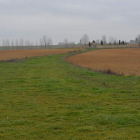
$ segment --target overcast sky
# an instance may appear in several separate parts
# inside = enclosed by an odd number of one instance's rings
[[[75,41],[73,42],[78,43],[80,39],[84,34],[88,34],[90,41],[98,39],[101,39],[103,35],[106,35],[108,41],[110,36],[113,36],[114,38],[128,41],[135,38],[140,32],[140,0],[0,0],[0,45],[3,39],[18,39],[23,38],[24,40],[28,39],[32,41],[38,41],[44,35],[52,38],[54,44],[61,42],[66,38],[70,41]]]

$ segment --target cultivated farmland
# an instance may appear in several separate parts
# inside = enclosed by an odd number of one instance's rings
[[[140,75],[140,49],[136,48],[138,49],[134,48],[136,49],[106,49],[89,52],[80,54],[67,58],[67,61],[73,63],[74,65],[83,66],[81,67],[91,68],[98,71],[110,71],[118,74],[131,75]]]
[[[74,51],[78,51],[80,49],[48,49],[50,50],[46,49],[42,49],[44,50],[12,50],[4,51],[0,51],[0,61],[14,59],[20,59],[28,57],[42,56],[47,55],[57,54],[61,54]]]

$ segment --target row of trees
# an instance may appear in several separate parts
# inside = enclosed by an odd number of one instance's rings
[[[53,44],[53,42],[51,38],[44,35],[43,37],[38,40],[40,41],[33,42],[27,39],[27,40],[22,39],[24,38],[13,40],[14,39],[10,40],[9,39],[3,40],[2,45],[4,47],[0,47],[1,51],[2,49],[5,50],[15,50],[30,49],[51,49],[53,47],[54,48],[55,46],[53,46],[52,46]],[[64,48],[65,46],[65,48],[70,47],[74,47],[76,46],[74,41],[69,42],[67,38],[66,37],[63,41],[58,43],[58,45],[59,45],[61,46],[57,46],[56,47],[60,47]]]
[[[22,39],[24,38],[13,40],[14,39],[10,40],[9,39],[3,40],[2,45],[4,48],[5,49],[10,49],[12,47],[15,49],[20,49],[18,48],[23,49],[26,47],[28,49],[29,49],[34,46],[41,46],[41,48],[47,49],[51,48],[51,45],[53,45],[53,42],[51,38],[44,35],[43,37],[38,40],[40,41],[33,42],[27,39],[27,40]]]
[[[63,41],[58,43],[58,45],[64,45],[66,47],[70,46],[75,47],[75,42],[73,41],[69,42],[67,38],[66,37]]]
[[[125,45],[126,43],[126,42],[122,40],[123,41],[119,40],[116,40],[114,37],[110,36],[109,39],[108,44],[107,41],[106,36],[104,34],[101,41],[101,45],[105,44],[114,45]],[[98,39],[98,41],[99,41],[99,40]]]
[[[3,45],[5,50],[6,48],[6,50],[11,48],[12,46],[14,50],[15,49],[24,49],[26,46],[26,49],[30,49],[34,46],[39,46],[39,48],[44,49],[50,49],[53,44],[53,42],[51,38],[44,35],[43,37],[38,40],[40,41],[33,42],[27,39],[28,40],[23,40],[22,38],[20,39],[12,40],[10,41],[9,39],[3,40],[2,45],[2,47]],[[125,41],[117,40],[113,37],[111,36],[110,35],[109,40],[107,44],[107,39],[105,35],[103,35],[100,41],[98,38],[95,42],[98,44],[105,45],[103,44],[116,45],[118,44],[119,45],[123,44],[122,45],[126,44]],[[63,41],[58,43],[58,45],[63,45],[65,47],[75,47],[75,42],[71,41],[70,43],[66,37]],[[81,37],[80,42],[80,44],[82,44],[86,46],[89,42],[89,36],[86,34],[85,34]],[[140,35],[138,35],[135,40],[139,45],[140,47]]]
[[[105,45],[103,44],[116,45],[118,44],[119,45],[123,44],[122,45],[126,44],[125,41],[118,40],[120,41],[116,40],[114,37],[109,37],[109,43],[107,43],[107,40],[105,35],[103,35],[100,41],[98,38],[96,41],[97,44]],[[89,36],[86,34],[84,34],[80,40],[80,43],[86,46],[89,42]]]

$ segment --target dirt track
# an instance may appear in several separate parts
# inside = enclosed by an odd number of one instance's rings
[[[67,61],[73,63],[74,65],[83,66],[81,67],[91,68],[95,70],[99,70],[104,71],[110,70],[118,74],[131,75],[139,75],[140,77],[140,49],[102,49],[104,50],[100,50],[84,53],[80,54],[67,58]]]
[[[56,54],[61,54],[69,52],[81,50],[82,49],[52,49],[48,50],[12,50],[4,51],[0,51],[0,61],[12,59],[20,59],[28,57],[42,56]]]

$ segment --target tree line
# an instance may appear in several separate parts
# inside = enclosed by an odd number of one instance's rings
[[[2,41],[2,46],[3,50],[8,50],[12,49],[10,50],[27,49],[34,49],[36,45],[36,49],[51,49],[52,45],[53,45],[53,41],[52,41],[51,37],[47,37],[45,34],[43,37],[38,40],[40,41],[33,42],[27,39],[27,40],[22,39],[24,38],[12,40],[7,39]],[[108,42],[106,37],[104,34],[101,39],[97,39],[96,41],[93,41],[97,43],[95,44],[107,45],[105,44],[112,45],[123,45],[127,44],[126,41],[122,40],[118,40],[111,36],[110,35]],[[76,46],[74,41],[69,42],[67,38],[66,37],[63,41],[58,43],[59,46],[62,46],[66,48],[69,47],[74,47]],[[81,38],[79,43],[77,43],[85,46],[88,44],[89,44],[89,36],[86,34],[84,34]],[[136,39],[135,37],[135,42],[140,45],[140,35],[137,35]]]
[[[21,50],[28,49],[26,50],[30,49],[28,50],[33,49],[50,49],[54,47],[55,49],[55,45],[53,46],[52,47],[53,43],[53,42],[51,38],[44,35],[43,37],[38,40],[40,41],[33,42],[28,39],[26,40],[22,39],[24,38],[12,40],[7,39],[2,41],[2,47],[0,47],[1,50]],[[56,48],[59,47],[60,48],[75,47],[76,45],[74,41],[69,42],[67,38],[66,37],[63,41],[58,43],[58,46],[56,46]]]
[[[63,41],[58,43],[58,45],[62,45],[66,47],[67,49],[68,46],[75,47],[75,42],[73,41],[69,42],[67,38],[66,37]]]
[[[23,38],[19,39],[14,39],[16,40],[12,39],[12,40],[7,39],[2,41],[2,44],[3,50],[8,50],[12,49],[12,50],[16,49],[14,50],[23,49],[31,49],[35,46],[37,46],[42,49],[50,49],[51,47],[52,44],[53,46],[53,42],[51,38],[52,37],[48,37],[44,35],[43,37],[39,39],[40,40],[35,42],[28,40],[30,39],[24,40]]]
[[[109,40],[107,44],[107,39],[105,35],[103,35],[100,41],[98,38],[96,41],[93,40],[93,42],[96,42],[97,44],[106,45],[106,44],[113,45],[125,45],[126,43],[124,40],[120,41],[122,40],[117,40],[113,37],[109,37]],[[88,43],[89,45],[89,36],[86,34],[85,34],[81,37],[80,42],[80,43],[86,46]]]

